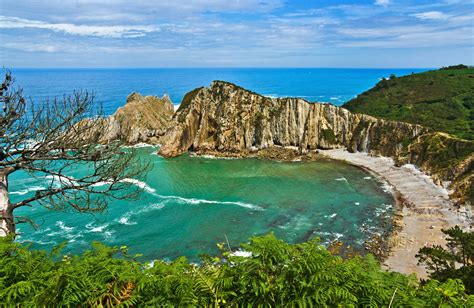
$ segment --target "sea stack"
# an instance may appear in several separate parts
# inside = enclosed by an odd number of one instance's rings
[[[103,138],[105,143],[114,140],[119,140],[127,144],[134,144],[142,142],[152,144],[158,144],[165,132],[169,129],[174,112],[174,107],[169,97],[165,95],[161,98],[154,96],[142,96],[141,94],[134,92],[127,97],[127,101],[124,107],[117,109],[116,113],[106,119],[107,123]]]

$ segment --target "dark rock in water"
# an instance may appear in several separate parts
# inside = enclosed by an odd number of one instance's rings
[[[316,232],[315,230],[308,230],[303,236],[298,239],[298,242],[306,242],[313,238],[315,236]]]
[[[291,220],[291,219],[292,218],[287,215],[280,215],[275,219],[271,221],[271,222],[267,224],[268,227],[273,228],[285,225],[285,224]]]

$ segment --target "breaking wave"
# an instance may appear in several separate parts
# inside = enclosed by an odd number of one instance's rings
[[[131,217],[144,213],[156,210],[160,210],[165,206],[161,203],[153,203],[138,210],[130,211],[125,214],[118,219],[118,222],[123,225],[136,225],[137,223],[138,222],[131,221]]]
[[[32,186],[25,189],[17,191],[13,191],[9,193],[11,194],[22,195],[28,194],[28,193],[46,189],[45,187],[41,186]]]
[[[381,186],[382,190],[386,193],[393,193],[394,187],[387,182],[385,181],[383,181]]]
[[[89,232],[98,233],[103,232],[108,226],[108,224],[106,224],[94,227],[93,224],[94,223],[90,223],[85,226],[88,230]]]
[[[124,179],[120,182],[130,183],[137,186],[138,187],[149,193],[153,194],[157,191],[144,182],[140,181],[136,179],[128,178]]]
[[[149,144],[145,143],[138,143],[134,145],[121,146],[124,148],[141,148],[152,147],[156,147],[156,145]]]
[[[163,199],[169,199],[176,200],[183,203],[196,205],[199,204],[215,204],[236,205],[245,208],[251,209],[254,210],[263,210],[263,208],[259,206],[253,204],[241,202],[223,201],[217,201],[202,199],[190,198],[186,198],[178,196],[170,196],[156,195],[159,197]]]

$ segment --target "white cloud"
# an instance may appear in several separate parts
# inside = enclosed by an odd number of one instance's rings
[[[429,47],[452,46],[460,46],[468,44],[471,42],[472,29],[468,27],[459,28],[454,30],[431,30],[427,28],[420,27],[419,29],[413,28],[407,28],[402,32],[397,35],[395,35],[367,40],[347,40],[339,42],[337,45],[341,47],[357,47],[380,48],[414,48]],[[389,33],[391,31],[385,31]]]
[[[154,21],[165,18],[180,19],[191,17],[203,13],[249,13],[253,14],[269,12],[284,5],[284,0],[158,0],[154,1],[148,0],[70,0],[50,0],[46,1],[30,0],[0,0],[0,11],[4,15],[43,20],[58,22],[72,22],[83,21],[101,24],[105,21],[113,21],[124,23],[131,21]]]
[[[438,11],[431,11],[427,12],[424,12],[411,15],[419,19],[426,20],[445,20],[449,18],[450,16]]]
[[[407,34],[413,33],[417,33],[425,31],[430,31],[432,28],[415,25],[410,26],[397,26],[381,28],[342,28],[338,29],[338,32],[346,36],[354,38],[366,38],[368,39],[375,38],[394,37]]]
[[[130,38],[143,36],[147,33],[161,31],[157,26],[136,26],[112,25],[108,26],[102,25],[79,25],[68,23],[50,23],[34,20],[25,19],[14,17],[0,16],[0,28],[12,29],[19,28],[27,28],[46,29],[57,32],[63,32],[72,35],[86,36],[109,37],[115,38],[128,37]]]
[[[41,52],[52,53],[60,51],[60,49],[56,46],[48,44],[44,44],[28,43],[22,42],[24,43],[4,43],[2,47],[10,49],[21,50],[19,51],[36,52]]]
[[[377,0],[373,3],[376,5],[387,7],[390,3],[390,0]]]

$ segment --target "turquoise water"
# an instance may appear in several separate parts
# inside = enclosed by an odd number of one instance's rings
[[[101,241],[111,245],[128,245],[133,253],[143,253],[146,260],[161,258],[172,259],[183,254],[196,261],[198,255],[204,253],[210,254],[217,253],[216,243],[225,241],[225,235],[233,247],[248,240],[251,236],[273,232],[278,236],[290,242],[300,242],[319,235],[325,243],[337,239],[360,249],[364,240],[374,232],[382,232],[390,227],[393,199],[380,181],[358,168],[339,162],[330,161],[306,162],[280,162],[252,159],[216,159],[184,156],[171,159],[165,159],[155,154],[157,149],[153,147],[139,148],[140,157],[151,160],[153,168],[148,175],[146,183],[141,183],[145,190],[139,201],[112,201],[106,212],[94,215],[69,212],[53,212],[37,206],[25,209],[23,213],[28,214],[41,225],[38,231],[26,225],[19,226],[20,241],[34,242],[33,247],[49,249],[65,240],[69,241],[66,251],[77,253],[89,247],[90,241]],[[48,180],[43,178],[33,179],[19,173],[10,180],[11,197],[15,200],[34,194],[34,190],[45,186]]]
[[[314,236],[320,236],[324,242],[338,239],[359,248],[371,234],[389,229],[393,199],[383,188],[383,184],[360,169],[338,162],[326,161],[309,163],[303,162],[283,163],[251,159],[229,160],[188,157],[165,159],[155,155],[156,148],[140,148],[140,156],[152,160],[154,168],[143,185],[146,189],[139,201],[111,201],[106,212],[97,215],[48,211],[38,206],[22,210],[24,214],[30,215],[40,226],[39,231],[21,224],[19,240],[33,242],[33,247],[49,249],[67,239],[69,243],[66,250],[77,253],[89,247],[91,241],[98,240],[108,244],[130,246],[132,252],[144,254],[144,259],[169,258],[185,255],[195,260],[200,253],[217,253],[216,243],[225,241],[226,235],[233,247],[248,240],[249,236],[273,232],[289,242],[303,241]],[[197,87],[209,85],[212,80],[227,80],[268,96],[299,96],[311,101],[324,101],[339,105],[371,87],[382,78],[394,73],[398,76],[423,71],[418,69],[295,69],[207,68],[209,69],[12,69],[17,85],[24,88],[24,93],[35,101],[70,93],[74,90],[85,89],[93,91],[97,101],[103,104],[105,113],[110,114],[123,105],[128,94],[134,91],[147,95],[160,95],[167,93],[175,103],[179,103],[185,93]],[[48,179],[34,177],[16,172],[10,180],[10,190],[13,201],[19,200],[46,186]]]

